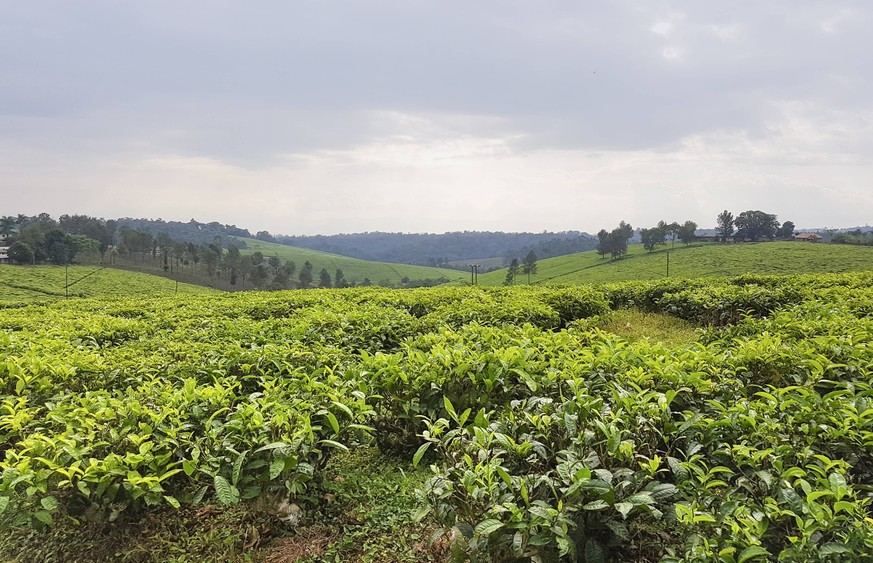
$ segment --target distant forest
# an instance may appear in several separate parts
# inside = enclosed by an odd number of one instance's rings
[[[372,232],[368,233],[307,236],[278,236],[265,240],[372,261],[395,262],[431,266],[441,266],[453,261],[503,257],[504,265],[508,265],[513,259],[533,251],[540,259],[595,249],[599,239],[583,232],[571,231],[556,233],[515,233],[464,231],[439,234],[423,234]],[[257,238],[262,238],[263,233],[258,233]]]

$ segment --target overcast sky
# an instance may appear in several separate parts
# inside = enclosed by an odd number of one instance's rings
[[[803,227],[864,225],[873,221],[873,4],[869,0],[665,1],[434,0],[334,1],[12,1],[0,0],[0,214],[75,213],[221,222],[285,235],[369,231],[441,232],[458,230],[551,231],[612,229],[623,218],[636,227],[686,218],[711,228],[720,210],[761,209]]]

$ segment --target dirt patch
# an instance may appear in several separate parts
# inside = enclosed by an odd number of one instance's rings
[[[323,526],[310,526],[301,529],[292,537],[274,540],[268,545],[264,547],[264,563],[291,563],[314,557],[322,557],[330,545],[336,538],[336,533]]]

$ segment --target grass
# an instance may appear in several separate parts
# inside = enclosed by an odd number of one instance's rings
[[[701,330],[688,322],[672,316],[660,313],[649,313],[636,310],[627,309],[623,310],[617,310],[599,320],[595,325],[600,329],[632,341],[647,339],[670,346],[682,346],[697,341]]]
[[[687,278],[739,275],[749,273],[764,274],[835,273],[873,270],[873,247],[793,242],[766,242],[768,243],[676,245],[669,253],[670,277]],[[531,278],[531,283],[604,283],[622,281],[666,278],[668,249],[663,247],[651,253],[646,253],[641,245],[631,245],[625,258],[614,261],[599,257],[594,251],[590,251],[543,260],[538,263],[538,273]],[[487,285],[500,285],[507,275],[505,269],[480,276],[480,283]],[[527,283],[527,276],[519,275],[516,283]]]
[[[271,243],[253,239],[241,238],[248,246],[240,252],[245,255],[260,251],[267,258],[277,256],[283,261],[294,261],[298,273],[306,261],[312,262],[315,282],[318,283],[318,274],[322,268],[327,269],[333,279],[336,269],[342,269],[345,279],[351,283],[361,283],[365,278],[369,278],[373,284],[399,286],[404,277],[414,280],[434,279],[445,278],[451,281],[467,279],[468,274],[458,270],[394,263],[366,261],[349,257],[290,246]]]
[[[65,298],[65,283],[68,278],[70,285],[68,291],[69,297],[92,297],[111,296],[126,297],[135,295],[174,294],[177,290],[176,282],[159,276],[94,266],[71,266],[67,269],[61,266],[38,266],[0,265],[0,304],[12,304],[42,302],[61,300]],[[200,286],[178,283],[178,292],[198,294],[214,292],[214,290]]]

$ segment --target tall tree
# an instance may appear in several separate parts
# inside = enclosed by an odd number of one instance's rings
[[[331,277],[329,273],[326,268],[322,268],[319,274],[319,288],[328,288],[332,287]]]
[[[730,211],[725,210],[717,216],[717,231],[723,242],[727,242],[728,238],[734,233],[734,216]]]
[[[791,221],[785,221],[778,230],[776,234],[777,238],[787,239],[791,239],[794,235],[795,228],[795,224]],[[859,231],[859,237],[861,234]]]
[[[33,248],[28,243],[20,241],[16,241],[8,248],[8,257],[14,262],[21,264],[35,264],[35,254]]]
[[[70,236],[66,234],[58,228],[54,228],[45,233],[45,252],[49,260],[56,265],[63,265],[71,263],[72,259],[75,255],[75,251]]]
[[[641,241],[645,250],[649,252],[653,251],[657,245],[664,244],[664,231],[660,228],[656,226],[651,228],[641,230]]]
[[[779,223],[775,215],[766,213],[758,210],[749,210],[741,213],[737,216],[734,222],[737,229],[737,233],[740,237],[756,241],[765,238],[769,240],[773,240],[779,227]]]
[[[307,289],[311,284],[313,280],[313,268],[312,264],[308,261],[306,261],[300,272],[298,277],[301,289]]]
[[[334,280],[334,286],[337,288],[342,288],[347,287],[347,283],[344,276],[342,269],[336,269]]]
[[[509,286],[514,285],[515,279],[519,271],[519,263],[517,258],[513,258],[513,259],[507,271],[506,277],[503,284]]]
[[[597,233],[598,240],[598,244],[596,248],[596,252],[602,257],[609,253],[609,237],[610,233],[606,229],[602,229]]]
[[[688,220],[681,225],[678,229],[678,237],[684,244],[688,245],[695,240],[695,232],[697,229],[697,225],[694,221]]]
[[[522,273],[526,274],[528,278],[528,286],[531,282],[531,275],[537,273],[537,257],[534,251],[530,250],[525,257],[522,268]]]

